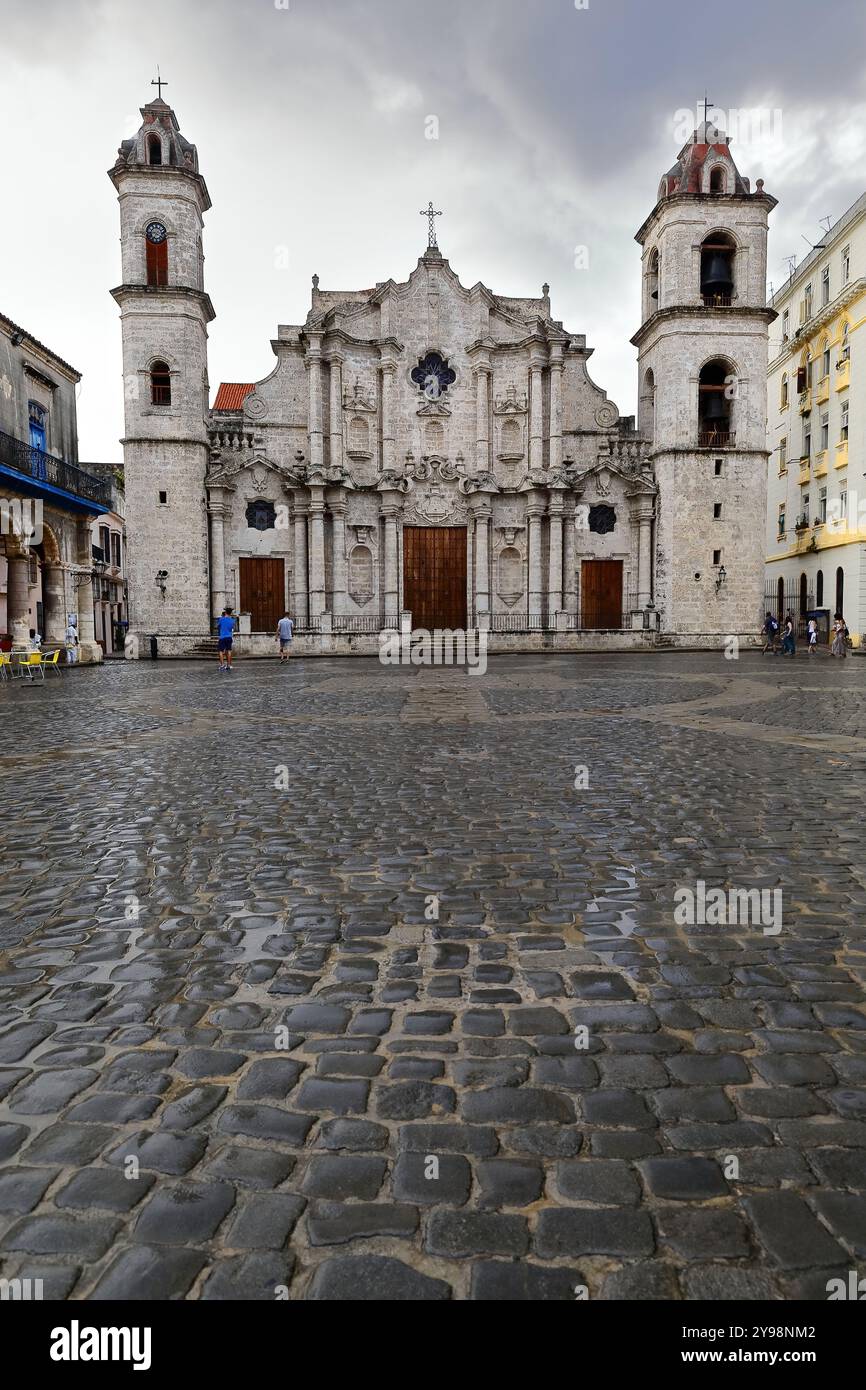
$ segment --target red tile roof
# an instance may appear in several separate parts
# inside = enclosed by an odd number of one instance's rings
[[[244,400],[255,388],[256,383],[224,383],[219,386],[213,407],[214,411],[238,411],[242,409]]]

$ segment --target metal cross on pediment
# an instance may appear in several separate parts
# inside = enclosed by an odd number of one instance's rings
[[[703,100],[704,114],[704,124],[708,123],[708,110],[713,103],[710,103],[705,90],[705,96]]]
[[[160,69],[158,65],[158,76],[156,80],[152,80],[151,85],[156,85],[158,88],[158,99],[161,99],[161,89],[163,85],[168,85],[166,80],[161,79]]]
[[[435,218],[444,214],[440,211],[435,211],[431,200],[427,209],[421,210],[419,214],[428,218],[428,249],[438,249],[438,244],[436,234]]]

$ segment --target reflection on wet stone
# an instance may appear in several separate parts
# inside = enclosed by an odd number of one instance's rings
[[[6,770],[32,790],[3,828],[0,941],[0,1275],[45,1277],[46,1297],[264,1299],[286,1284],[292,1299],[573,1299],[576,1284],[598,1299],[822,1297],[822,1270],[855,1268],[864,1248],[866,1112],[861,771],[866,753],[866,663],[784,672],[749,656],[500,657],[471,682],[459,671],[402,675],[366,661],[296,661],[287,683],[270,663],[240,662],[232,684],[204,664],[112,665],[18,703]],[[697,883],[784,892],[784,930],[771,936],[749,922],[676,924],[673,889]],[[273,767],[290,762],[291,792],[274,792]],[[69,732],[65,758],[53,759],[59,718]],[[844,718],[846,758],[832,757],[838,720]],[[75,732],[97,726],[114,736],[95,742]],[[589,768],[588,786],[575,789],[574,765]]]

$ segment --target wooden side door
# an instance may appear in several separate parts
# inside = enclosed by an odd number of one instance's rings
[[[465,629],[467,621],[467,532],[465,527],[404,527],[403,535],[404,608],[411,611],[414,629]]]
[[[581,587],[580,624],[582,628],[596,629],[621,628],[623,621],[622,607],[623,601],[623,562],[619,560],[583,560],[581,568]]]
[[[240,591],[240,607],[242,611],[249,611],[251,615],[251,627],[253,632],[274,632],[278,621],[284,614],[285,604],[284,563],[282,559],[259,557],[243,557],[239,559]]]

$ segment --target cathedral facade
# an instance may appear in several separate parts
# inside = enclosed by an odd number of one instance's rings
[[[275,623],[286,612],[294,618],[300,652],[375,652],[382,630],[455,629],[486,631],[491,651],[721,644],[757,629],[762,592],[766,453],[764,414],[768,312],[764,294],[767,218],[775,200],[740,177],[724,137],[704,124],[661,182],[655,207],[637,236],[643,248],[643,321],[637,335],[640,413],[625,419],[589,375],[587,341],[553,318],[547,284],[538,298],[503,297],[479,283],[466,288],[438,248],[432,204],[426,249],[408,279],[347,291],[321,288],[315,275],[305,323],[277,327],[274,370],[263,381],[222,383],[210,408],[206,337],[214,312],[205,288],[202,228],[210,202],[195,147],[182,138],[174,112],[161,98],[144,106],[139,134],[122,144],[110,175],[119,196],[122,234],[122,284],[112,292],[121,310],[125,393],[125,454],[131,634],[157,638],[162,655],[184,655],[208,643],[215,617],[228,604],[240,615],[240,652],[272,652]]]

